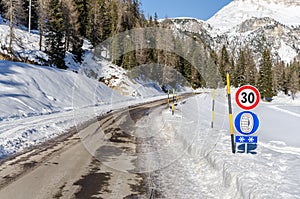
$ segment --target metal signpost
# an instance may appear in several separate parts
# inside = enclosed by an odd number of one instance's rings
[[[258,130],[260,122],[258,116],[254,113],[248,110],[254,109],[259,103],[260,99],[260,94],[258,90],[258,89],[253,86],[249,85],[247,85],[245,86],[240,87],[236,93],[235,99],[238,106],[246,111],[241,112],[236,116],[235,121],[235,126],[236,130],[242,135],[235,136],[235,139],[236,143],[240,143],[245,144],[245,152],[248,153],[248,144],[256,144],[258,140],[258,137],[252,135]]]

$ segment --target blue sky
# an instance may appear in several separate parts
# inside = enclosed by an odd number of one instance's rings
[[[144,12],[145,16],[148,18],[149,15],[153,15],[156,11],[159,17],[160,18],[164,18],[167,16],[168,18],[179,17],[192,17],[204,20],[206,20],[213,16],[213,15],[225,5],[226,5],[233,0],[139,0],[142,4],[141,8]]]

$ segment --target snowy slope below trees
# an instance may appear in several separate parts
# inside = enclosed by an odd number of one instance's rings
[[[18,29],[14,29],[14,33],[16,38],[17,38],[18,42],[14,41],[13,40],[12,47],[13,51],[16,56],[22,58],[22,60],[30,61],[36,63],[42,63],[42,60],[48,61],[48,57],[44,52],[39,50],[39,35],[37,34],[30,33],[32,34],[30,34],[26,31]],[[1,54],[8,55],[9,41],[9,31],[10,33],[9,26],[6,24],[2,24],[1,21],[3,20],[0,15],[0,47],[1,45],[0,52]]]
[[[155,82],[149,79],[144,79],[136,78],[132,79],[128,76],[129,71],[117,66],[106,60],[95,57],[92,52],[87,52],[85,56],[84,60],[79,69],[79,73],[100,81],[104,83],[111,88],[117,92],[122,95],[140,98],[144,98],[156,96],[162,94],[163,92],[161,88],[158,84],[158,82]]]

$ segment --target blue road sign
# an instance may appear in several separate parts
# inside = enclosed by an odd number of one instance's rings
[[[235,127],[238,132],[244,135],[250,135],[254,133],[258,130],[259,125],[259,121],[258,116],[254,113],[250,111],[243,111],[238,114],[235,119]]]
[[[236,143],[250,143],[248,144],[253,143],[257,143],[258,137],[256,136],[236,136]]]

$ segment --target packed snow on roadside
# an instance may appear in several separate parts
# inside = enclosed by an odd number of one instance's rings
[[[164,128],[161,133],[165,137],[158,139],[157,146],[164,148],[173,148],[172,153],[167,155],[165,150],[159,150],[155,156],[161,162],[168,162],[168,165],[164,165],[152,176],[154,189],[159,193],[160,192],[167,198],[292,198],[300,198],[300,137],[299,133],[300,125],[300,95],[298,94],[296,100],[291,101],[289,96],[278,95],[272,103],[262,102],[253,111],[259,116],[261,124],[257,133],[258,139],[258,144],[254,154],[242,152],[241,146],[237,144],[237,153],[233,154],[231,148],[226,90],[219,89],[216,96],[214,129],[211,128],[211,107],[212,101],[210,92],[202,94],[179,103],[176,107],[174,117],[168,109],[163,112],[162,119]],[[234,118],[241,110],[235,104],[232,98]]]

